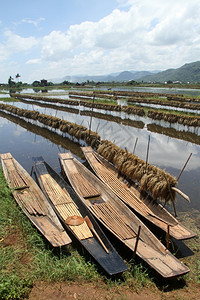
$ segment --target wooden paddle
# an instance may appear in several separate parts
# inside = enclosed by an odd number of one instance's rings
[[[107,248],[103,242],[94,228],[94,227],[88,216],[87,216],[83,219],[85,219],[85,221],[90,229],[96,236],[104,249],[108,254],[109,252]]]

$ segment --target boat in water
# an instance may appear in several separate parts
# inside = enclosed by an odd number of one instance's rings
[[[33,179],[25,169],[14,159],[10,153],[1,154],[1,162],[3,171],[5,178],[14,198],[22,210],[29,219],[45,238],[50,242],[53,247],[58,247],[67,245],[71,243],[71,239],[66,232],[57,216],[43,193],[39,187]]]
[[[63,170],[72,186],[84,204],[96,218],[100,222],[114,235],[118,238],[118,240],[130,249],[160,274],[165,278],[169,278],[185,274],[189,272],[189,268],[174,256],[170,252],[153,234],[131,210],[115,195],[113,191],[109,188],[99,179],[73,156],[70,151],[69,153],[59,153],[60,160]]]
[[[77,195],[61,176],[57,173],[41,158],[34,158],[34,168],[36,177],[40,187],[61,221],[63,225],[84,248],[101,267],[107,274],[112,275],[124,272],[129,268],[127,266],[114,248],[88,209],[83,204]]]
[[[137,213],[145,219],[160,228],[167,233],[168,233],[173,237],[178,240],[183,240],[193,238],[196,234],[184,226],[161,205],[154,200],[150,196],[142,197],[141,193],[137,189],[132,186],[130,187],[123,181],[123,177],[120,177],[118,171],[113,164],[108,161],[90,147],[81,147],[82,150],[90,166],[101,181],[105,183],[120,199]]]

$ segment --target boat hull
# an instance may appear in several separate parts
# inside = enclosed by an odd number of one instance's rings
[[[159,204],[152,200],[151,196],[143,198],[138,190],[132,186],[130,188],[122,181],[122,177],[120,177],[116,168],[99,154],[90,147],[82,147],[82,150],[89,164],[93,170],[96,175],[118,196],[121,200],[131,208],[140,216],[141,216],[164,231],[169,233],[172,237],[178,240],[183,240],[192,238],[197,235],[183,225],[164,208]],[[106,176],[109,176],[109,180],[106,180]]]
[[[70,233],[74,239],[78,241],[91,256],[100,266],[107,274],[112,275],[124,272],[128,269],[127,265],[124,262],[107,238],[97,223],[94,219],[90,212],[82,203],[77,195],[69,185],[64,181],[62,177],[58,174],[45,162],[41,159],[35,159],[35,171],[37,179],[42,190],[48,199],[61,221],[63,225]],[[56,208],[61,205],[56,206],[54,200],[48,192],[47,187],[42,179],[46,174],[50,175],[53,180],[53,185],[51,188],[65,190],[64,195],[66,191],[76,206],[81,216],[84,218],[87,216],[91,222],[96,232],[105,246],[109,253],[107,253],[95,235],[94,233],[92,237],[84,238],[78,238],[77,233],[77,228],[75,233],[73,230],[73,226],[68,226],[65,222],[66,212],[66,207],[63,207],[62,210]]]
[[[8,185],[12,193],[14,198],[22,210],[29,219],[45,238],[50,242],[53,247],[58,247],[66,245],[72,242],[70,238],[64,229],[55,213],[49,204],[46,198],[38,186],[33,179],[23,167],[14,159],[10,153],[1,154],[1,161],[4,175]]]
[[[185,274],[190,271],[187,266],[186,266],[169,252],[162,244],[142,222],[113,192],[92,173],[85,167],[70,153],[61,153],[59,154],[62,167],[72,186],[84,204],[99,221],[125,245],[129,248],[153,268],[161,275],[166,278],[168,278]],[[140,225],[141,228],[138,245],[136,250],[137,233]]]

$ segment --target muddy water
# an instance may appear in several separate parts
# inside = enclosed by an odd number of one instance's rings
[[[162,122],[157,122],[157,129],[152,130],[150,126],[155,122],[148,118],[141,118],[137,116],[131,116],[121,112],[106,112],[102,110],[93,111],[101,114],[92,118],[92,130],[97,131],[101,138],[110,140],[120,147],[125,148],[132,152],[137,137],[138,141],[135,154],[144,160],[146,160],[147,145],[149,134],[151,139],[149,155],[149,162],[157,166],[165,169],[173,175],[178,176],[186,160],[191,152],[193,153],[192,157],[179,181],[179,188],[190,196],[191,200],[190,204],[178,196],[176,206],[178,211],[190,211],[194,209],[200,210],[200,187],[199,183],[200,173],[200,142],[196,142],[199,138],[199,134],[197,129],[177,126],[177,128],[170,128],[169,124]],[[62,133],[57,130],[48,128],[36,121],[32,125],[32,121],[24,120],[4,114],[0,114],[0,153],[9,152],[30,172],[32,165],[32,156],[43,156],[46,161],[59,172],[60,168],[58,158],[58,152],[71,151],[82,161],[84,161],[78,142],[79,141],[72,141],[70,137]],[[20,102],[12,104],[21,108],[37,110],[39,112],[54,116],[88,127],[91,119],[90,115],[91,111],[83,107],[77,107],[75,112],[65,111],[42,107],[34,104],[28,104]],[[176,137],[176,130],[186,134],[185,140],[180,136]],[[167,129],[174,129],[173,134],[167,134]],[[128,119],[133,122],[124,122]],[[165,128],[165,133],[162,128]]]

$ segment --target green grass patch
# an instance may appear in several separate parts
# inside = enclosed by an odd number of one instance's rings
[[[113,279],[107,277],[98,271],[96,264],[87,260],[74,248],[72,244],[68,246],[68,251],[62,248],[58,249],[52,248],[32,224],[21,210],[13,198],[10,190],[7,186],[2,170],[0,165],[0,254],[0,299],[18,299],[27,297],[32,287],[36,281],[57,282],[69,281],[80,282],[94,282],[100,286],[102,282],[106,283],[108,288],[114,285],[118,285],[122,284],[129,287],[134,286],[138,288],[147,285],[152,281],[148,277],[146,272],[136,265],[129,264],[129,271],[124,272],[122,276],[118,276]]]
[[[98,281],[101,277],[97,270],[96,266],[90,262],[86,262],[84,257],[79,254],[76,249],[70,246],[70,255],[62,249],[56,251],[45,241],[41,235],[31,223],[16,204],[6,183],[1,168],[0,171],[0,207],[1,205],[0,217],[0,299],[18,299],[27,296],[32,286],[36,280],[55,281],[60,281],[67,280],[72,281],[76,280],[89,281],[95,280]]]
[[[12,97],[2,97],[4,98],[0,98],[0,101],[7,102],[18,102],[19,100]]]

